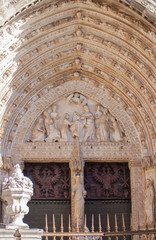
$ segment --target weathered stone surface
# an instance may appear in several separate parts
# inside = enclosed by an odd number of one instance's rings
[[[142,227],[145,223],[145,217],[146,213],[144,203],[146,184],[146,171],[154,166],[156,158],[156,84],[155,61],[156,30],[154,25],[155,19],[155,1],[125,0],[120,3],[116,0],[100,2],[82,1],[22,1],[1,1],[0,7],[2,24],[12,16],[12,18],[1,27],[0,36],[1,47],[0,52],[0,160],[1,174],[0,181],[2,182],[12,168],[14,163],[18,163],[24,169],[24,162],[69,162],[72,170],[72,186],[74,183],[75,171],[82,171],[85,161],[112,162],[128,162],[131,176],[132,208],[132,225],[136,228],[139,213]],[[74,126],[73,113],[79,105],[78,113],[89,125],[85,124],[79,132]],[[102,109],[107,109],[105,123],[100,125]],[[60,125],[58,129],[51,123],[60,120]],[[75,137],[80,137],[80,142],[76,147],[74,141]],[[73,167],[72,162],[74,158],[80,167]],[[54,104],[58,104],[56,111],[50,110]],[[103,130],[104,124],[107,129],[104,139]],[[69,101],[69,107],[65,103],[65,99]],[[96,133],[93,138],[93,128]],[[85,107],[88,102],[89,110]],[[82,119],[77,122],[81,125]],[[40,117],[44,119],[40,122]]]

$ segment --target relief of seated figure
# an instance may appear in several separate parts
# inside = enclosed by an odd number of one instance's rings
[[[39,118],[36,122],[35,126],[32,131],[30,140],[33,142],[38,142],[42,141],[40,142],[44,141],[45,131],[43,123],[43,118]]]
[[[55,128],[54,122],[51,118],[51,124],[49,126],[49,134],[47,138],[44,140],[47,142],[51,142],[55,141],[55,142],[60,140],[60,131]]]
[[[75,111],[73,114],[73,121],[71,126],[70,129],[72,133],[72,136],[75,137],[80,137],[81,132],[84,125],[84,123],[83,125],[81,121],[80,117],[81,118],[80,114]]]
[[[99,104],[97,106],[92,100],[88,100],[85,96],[75,91],[66,98],[61,100],[57,104],[52,104],[50,108],[43,111],[40,118],[37,121],[32,131],[30,141],[51,142],[61,141],[68,142],[68,141],[73,142],[74,138],[78,137],[80,142],[92,141],[99,142],[116,142],[123,141],[125,136],[124,132],[122,128],[119,124],[115,117],[113,117],[107,108]]]

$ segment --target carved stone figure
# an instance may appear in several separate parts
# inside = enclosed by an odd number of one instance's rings
[[[147,179],[146,182],[145,198],[144,202],[145,210],[146,223],[149,225],[153,224],[154,220],[154,185],[152,180],[151,179]]]
[[[32,131],[30,140],[34,142],[40,141],[40,142],[44,141],[49,142],[63,141],[68,142],[68,141],[73,142],[75,137],[78,137],[80,142],[93,141],[97,142],[108,141],[115,141],[113,142],[123,141],[124,133],[117,121],[109,112],[107,108],[105,108],[101,105],[97,105],[95,112],[94,111],[95,107],[95,103],[91,100],[86,99],[86,97],[77,92],[74,92],[65,99],[61,99],[57,104],[53,104],[50,108],[44,111],[41,115]],[[69,120],[69,114],[70,114],[73,119]],[[58,111],[56,110],[58,106]]]
[[[88,105],[86,105],[82,108],[84,108],[84,112],[81,116],[81,120],[83,120],[85,131],[84,138],[83,136],[83,141],[92,140],[94,140],[95,130],[94,118],[92,114],[89,110]]]
[[[79,104],[80,102],[80,94],[76,92],[77,93],[74,93],[69,96],[68,95],[67,102],[72,103]]]
[[[81,104],[83,106],[87,104],[87,100],[84,96],[79,93],[76,92],[68,96],[67,101],[68,103]]]
[[[70,129],[72,133],[73,137],[80,137],[80,134],[84,125],[82,124],[81,120],[81,116],[78,114],[80,113],[74,112],[73,117],[73,121]]]
[[[50,132],[49,127],[52,122],[51,119],[50,119],[47,111],[44,111],[42,115],[43,115],[45,128],[47,137],[49,136]]]
[[[100,118],[102,114],[100,105],[98,105],[95,113],[95,121],[96,133],[96,137],[99,142],[101,140],[100,133]]]
[[[56,112],[57,107],[54,103],[51,108],[52,111],[50,115],[52,120],[53,120],[54,124],[54,126],[57,130],[58,128],[58,124],[59,116],[57,110]]]
[[[31,134],[31,138],[30,138],[32,142],[43,141],[44,141],[44,137],[45,131],[43,125],[43,119],[41,118],[39,118],[36,123],[34,129],[33,129]]]
[[[72,125],[72,124],[69,120],[69,114],[67,113],[65,113],[63,117],[63,119],[61,127],[61,140],[64,141],[68,141],[68,127]]]
[[[122,141],[123,139],[122,132],[116,119],[112,116],[111,119],[110,131],[110,135],[111,141],[116,141],[114,142]]]
[[[51,123],[49,127],[49,135],[45,140],[46,142],[59,141],[60,137],[60,132],[57,128],[56,130],[54,122],[51,118]]]
[[[84,198],[85,198],[87,193],[84,188],[83,184],[82,184],[80,179],[80,175],[76,175],[75,180],[76,181],[73,187],[72,195],[74,199],[74,218],[79,220],[80,223],[84,221]]]
[[[58,129],[57,124],[58,126],[57,122],[59,118],[58,113],[56,111],[56,105],[54,105],[56,104],[52,105],[51,109],[52,111],[50,115],[51,119],[50,119],[48,114],[45,110],[44,114],[44,118],[45,126],[47,134],[47,138],[45,140],[46,142],[59,141],[60,137],[60,131]]]
[[[106,108],[105,107],[102,111],[101,117],[100,115],[99,118],[98,122],[99,120],[99,124],[100,140],[103,141],[109,141],[109,128],[108,113],[108,109]]]
[[[8,178],[6,178],[2,185],[2,199],[8,203],[8,205],[6,208],[7,213],[12,216],[11,220],[11,224],[10,222],[6,227],[8,229],[25,228],[29,228],[28,224],[23,223],[23,217],[29,212],[29,208],[27,207],[27,203],[30,199],[33,193],[33,189],[31,180],[23,175],[19,165],[18,164],[14,166],[14,169],[12,175]]]

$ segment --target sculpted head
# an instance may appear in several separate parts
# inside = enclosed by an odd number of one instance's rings
[[[74,96],[75,98],[79,98],[80,94],[76,92],[75,94],[74,92]]]
[[[64,116],[65,119],[69,119],[69,114],[67,113],[65,113]]]
[[[88,105],[86,105],[84,106],[84,110],[87,114],[89,111]]]
[[[42,114],[44,118],[47,118],[48,116],[48,112],[44,111]]]
[[[56,104],[53,104],[51,108],[52,112],[55,112],[57,107]]]

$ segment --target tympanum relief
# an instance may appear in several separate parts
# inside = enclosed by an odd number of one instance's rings
[[[62,99],[56,103],[52,105],[41,114],[36,121],[28,138],[27,137],[27,141],[38,142],[56,142],[60,141],[66,142],[70,142],[74,141],[74,138],[78,137],[79,141],[82,142],[90,141],[91,142],[103,142],[101,141],[116,142],[123,141],[125,136],[124,130],[117,120],[110,112],[107,108],[87,98],[78,92],[74,92],[67,97]]]

